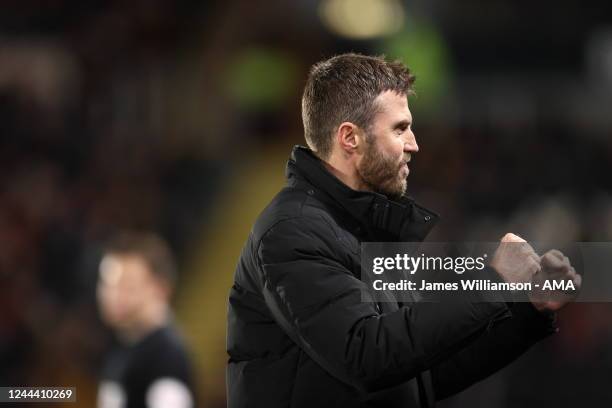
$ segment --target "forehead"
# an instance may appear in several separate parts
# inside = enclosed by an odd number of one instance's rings
[[[411,121],[412,119],[411,113],[409,109],[407,95],[398,93],[392,90],[388,90],[381,93],[375,98],[374,103],[377,109],[376,120],[407,120]]]
[[[113,285],[133,281],[140,281],[147,278],[148,270],[146,262],[139,256],[135,254],[113,254],[112,253],[104,256],[100,264],[99,271],[99,281],[100,283]]]

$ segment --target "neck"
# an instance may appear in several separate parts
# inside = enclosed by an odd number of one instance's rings
[[[350,188],[357,191],[372,191],[363,181],[360,176],[354,163],[346,157],[342,157],[338,152],[333,152],[327,160],[322,160],[327,170],[339,180]]]

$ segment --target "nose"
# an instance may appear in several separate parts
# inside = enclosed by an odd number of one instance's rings
[[[419,148],[414,135],[412,132],[410,132],[405,143],[404,144],[404,152],[411,153],[417,153],[419,150]]]

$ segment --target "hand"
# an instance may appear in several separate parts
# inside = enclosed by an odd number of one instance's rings
[[[533,275],[540,270],[540,259],[531,246],[523,239],[515,234],[508,233],[501,239],[501,243],[496,251],[490,264],[506,282],[523,283],[531,282]]]
[[[529,298],[535,308],[540,311],[546,311],[553,312],[558,310],[577,297],[580,289],[582,280],[581,275],[577,274],[567,257],[563,255],[560,251],[553,249],[544,254],[540,259],[541,270],[534,275],[532,289],[529,294]],[[545,288],[544,285],[547,280],[551,286],[555,281],[566,283],[571,282],[575,290],[564,290]],[[535,287],[536,283],[540,287]]]

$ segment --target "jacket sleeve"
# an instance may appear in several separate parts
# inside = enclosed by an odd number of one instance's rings
[[[348,261],[342,258],[347,251],[340,251],[341,245],[332,228],[322,219],[293,218],[279,222],[262,237],[257,252],[257,260],[262,276],[262,289],[265,301],[274,318],[288,335],[315,361],[336,378],[367,391],[373,391],[401,383],[452,355],[494,320],[509,313],[505,303],[479,302],[478,293],[452,305],[432,307],[426,303],[400,307],[396,312],[382,314],[378,312],[365,284],[355,277],[345,266]]]
[[[557,331],[554,314],[545,314],[538,312],[529,302],[508,304],[513,317],[495,323],[482,332],[476,339],[463,349],[448,359],[433,367],[431,373],[436,399],[440,400],[453,395],[499,370],[517,358],[538,341]]]

